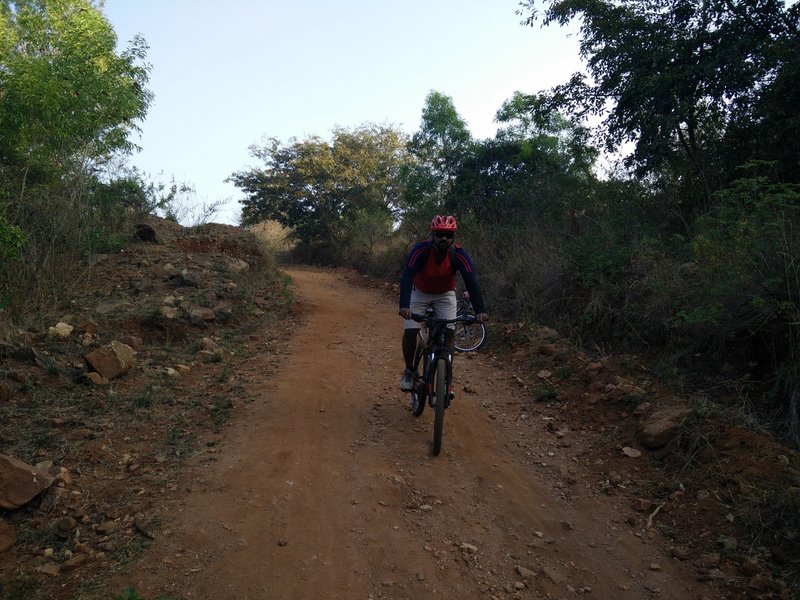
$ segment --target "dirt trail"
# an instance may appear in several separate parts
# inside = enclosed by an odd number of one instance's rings
[[[456,363],[456,400],[446,416],[442,455],[431,458],[432,414],[428,409],[417,420],[408,412],[407,397],[398,391],[400,322],[393,303],[371,290],[352,287],[329,271],[291,270],[297,297],[306,315],[292,337],[277,376],[263,380],[270,357],[255,355],[246,363],[256,398],[229,428],[218,461],[195,468],[180,501],[165,500],[163,528],[144,558],[117,576],[114,590],[130,584],[145,599],[162,594],[178,599],[366,598],[569,598],[583,593],[594,599],[695,599],[717,597],[690,569],[670,558],[663,541],[630,528],[612,497],[597,494],[583,475],[592,458],[580,436],[559,438],[545,430],[547,415],[515,409],[531,400],[500,363],[485,355],[459,356]]]

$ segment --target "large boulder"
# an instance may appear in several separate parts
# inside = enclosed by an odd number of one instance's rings
[[[93,369],[103,377],[107,379],[111,379],[124,373],[134,366],[136,353],[130,346],[114,340],[110,345],[104,346],[86,355],[86,360]]]
[[[0,508],[8,510],[14,510],[24,505],[53,484],[54,478],[47,473],[5,454],[0,454]]]

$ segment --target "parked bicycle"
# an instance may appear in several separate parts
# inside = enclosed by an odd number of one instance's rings
[[[455,348],[462,352],[467,352],[477,350],[486,342],[487,336],[487,330],[484,323],[480,323],[475,320],[475,313],[469,295],[469,291],[464,291],[462,298],[458,301],[457,308],[457,315],[465,317],[472,316],[474,320],[457,324],[455,331]]]
[[[475,323],[475,316],[471,314],[460,314],[454,319],[438,319],[433,316],[433,310],[429,308],[426,315],[412,314],[410,318],[424,325],[417,339],[417,347],[413,369],[413,388],[411,392],[411,411],[414,416],[420,416],[424,410],[426,403],[434,409],[433,455],[440,454],[443,431],[444,413],[453,398],[452,387],[452,370],[453,354],[446,343],[447,324],[455,324],[456,328]]]

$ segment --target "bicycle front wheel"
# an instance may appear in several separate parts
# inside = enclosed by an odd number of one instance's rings
[[[463,352],[475,351],[481,347],[485,342],[487,338],[487,331],[484,323],[476,323],[458,323],[455,330],[454,345],[457,350]]]
[[[435,399],[434,424],[433,451],[433,455],[439,455],[441,448],[444,416],[447,391],[447,361],[443,358],[439,358],[436,363],[435,384],[435,390],[436,394]]]

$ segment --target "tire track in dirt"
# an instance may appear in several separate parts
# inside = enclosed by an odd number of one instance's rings
[[[269,357],[252,356],[247,363],[255,398],[228,428],[218,461],[194,468],[181,498],[165,499],[163,530],[143,559],[119,574],[114,590],[130,584],[144,597],[261,599],[266,598],[566,598],[588,593],[593,598],[713,598],[712,590],[696,581],[692,571],[667,557],[656,540],[636,537],[624,525],[612,501],[581,489],[583,463],[574,458],[587,450],[579,441],[567,448],[555,446],[544,431],[517,421],[510,407],[527,399],[498,361],[482,355],[456,358],[456,400],[446,415],[442,455],[431,458],[432,416],[428,410],[416,420],[408,411],[407,397],[399,392],[401,322],[394,304],[373,291],[351,286],[334,272],[305,269],[289,269],[304,316],[288,343],[286,358],[273,380],[262,380]],[[462,393],[465,384],[476,393]]]

